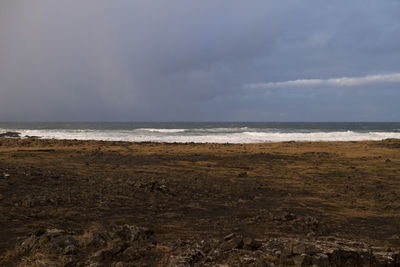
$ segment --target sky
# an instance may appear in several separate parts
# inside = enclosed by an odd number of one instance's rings
[[[290,0],[280,1],[258,0],[204,0],[200,1],[172,0],[165,1],[107,0],[1,0],[0,5],[0,121],[400,121],[400,0]]]

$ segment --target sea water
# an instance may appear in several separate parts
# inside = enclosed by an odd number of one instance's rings
[[[280,122],[167,122],[83,122],[78,122],[14,123],[0,123],[0,133],[10,131],[20,132],[22,137],[29,136],[34,136],[42,138],[92,140],[124,141],[141,142],[149,141],[154,142],[166,142],[227,143],[249,143],[295,141],[346,141],[379,140],[390,138],[400,138],[400,123],[380,123],[350,122],[342,123]]]

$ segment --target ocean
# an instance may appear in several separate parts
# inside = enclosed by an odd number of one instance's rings
[[[249,143],[295,141],[349,141],[372,140],[381,140],[389,138],[400,138],[400,123],[376,123],[354,122],[321,123],[301,122],[161,122],[157,123],[151,122],[77,122],[15,123],[0,123],[0,133],[10,131],[20,132],[22,137],[29,136],[36,136],[41,138],[122,141],[143,142],[147,141],[158,142],[234,143]]]

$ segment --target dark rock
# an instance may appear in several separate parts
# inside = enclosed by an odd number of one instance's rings
[[[305,252],[306,254],[310,255],[314,255],[320,252],[320,251],[316,246],[312,245],[308,245],[307,247],[306,245]]]
[[[224,243],[222,249],[226,251],[226,250],[239,249],[243,248],[244,242],[243,244],[243,239],[238,237],[235,237],[231,239]]]
[[[67,255],[76,254],[78,250],[76,246],[72,245],[67,245],[69,246],[66,246],[64,250],[64,254]]]
[[[292,254],[296,255],[300,255],[305,253],[306,249],[305,245],[303,244],[305,243],[299,243],[294,245],[293,244],[292,253]]]
[[[108,259],[109,253],[106,249],[102,249],[97,251],[89,258],[94,261],[101,262],[106,260],[107,257]]]
[[[193,266],[193,263],[198,262],[202,262],[206,257],[206,256],[203,251],[202,251],[198,248],[189,248],[182,253],[183,254],[178,255],[174,255],[169,257],[168,264],[167,266]]]
[[[131,247],[126,248],[123,252],[122,255],[124,259],[129,260],[134,254],[135,256],[135,253],[137,249],[131,246]]]
[[[67,255],[62,258],[63,266],[64,267],[73,267],[77,266],[77,263],[72,256],[68,255]]]
[[[169,188],[168,190],[167,186],[163,185],[161,185],[157,187],[157,190],[163,193],[168,193],[169,192]]]
[[[249,176],[247,174],[247,172],[242,172],[238,174],[238,177],[242,177],[241,178]]]
[[[149,239],[149,238],[152,234],[152,233],[149,229],[142,227],[134,226],[126,224],[124,225],[120,225],[114,226],[112,236],[114,238],[119,238],[124,241],[128,241],[145,240]]]
[[[329,261],[329,257],[325,254],[317,254],[312,257],[312,264],[318,266],[323,267],[327,267],[331,266]]]
[[[229,240],[233,238],[234,236],[235,238],[235,234],[233,233],[231,233],[229,234],[225,236],[224,235],[224,240]]]
[[[93,267],[104,267],[106,266],[102,263],[98,262],[90,262],[89,264],[85,264],[84,266]]]
[[[128,243],[125,242],[119,239],[115,240],[114,239],[109,250],[111,254],[116,255],[121,252],[123,251],[129,246]]]
[[[34,205],[34,200],[29,198],[27,199],[25,199],[22,204],[24,205],[22,206],[29,207],[33,207]]]
[[[301,239],[280,237],[259,240],[247,237],[243,238],[232,233],[225,236],[223,240],[179,241],[167,246],[155,246],[145,228],[129,225],[113,225],[103,232],[97,231],[86,233],[80,232],[75,235],[66,231],[57,229],[40,229],[26,238],[19,241],[15,251],[15,266],[43,266],[38,263],[43,259],[52,261],[47,265],[56,266],[150,266],[216,266],[220,265],[233,266],[400,266],[400,251],[393,248],[372,247],[365,243],[346,240],[333,237],[321,237],[313,239]]]
[[[290,221],[296,219],[296,215],[292,213],[286,213],[288,214],[284,214],[282,217],[282,220],[285,221]]]
[[[45,232],[46,234],[46,230],[42,228],[41,228],[37,230],[36,230],[34,234],[34,235],[38,237],[44,234]]]
[[[24,137],[32,139],[41,139],[41,137],[39,136],[31,136],[27,135]]]
[[[20,138],[21,133],[17,132],[4,132],[6,133],[2,133],[0,134],[0,138]]]
[[[121,267],[128,266],[123,263],[125,262],[120,262],[122,261],[114,263],[110,266],[113,267]]]
[[[31,236],[21,242],[17,248],[17,250],[21,251],[25,253],[31,250],[35,247],[37,247],[38,242],[37,238],[34,237],[36,236]]]
[[[82,244],[84,247],[91,248],[101,248],[106,246],[107,245],[107,241],[108,239],[106,234],[102,232],[98,231],[90,233],[88,238],[82,240]]]
[[[255,266],[258,267],[268,267],[267,263],[262,259],[260,258],[259,257],[256,261]]]
[[[247,250],[248,249],[254,250],[259,248],[263,245],[262,244],[260,241],[247,237],[243,239],[244,246]]]

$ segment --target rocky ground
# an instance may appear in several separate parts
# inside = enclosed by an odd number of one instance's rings
[[[400,266],[400,251],[379,247],[372,247],[364,243],[329,237],[313,239],[279,238],[257,239],[231,234],[225,236],[223,240],[177,241],[172,247],[167,247],[158,243],[154,232],[150,229],[126,224],[124,225],[113,225],[107,230],[101,227],[94,227],[82,234],[56,229],[40,229],[18,242],[14,251],[7,254],[3,259],[4,263],[16,262],[23,266],[110,266],[114,267],[133,266]]]
[[[399,248],[400,244],[400,140],[388,140],[377,142],[293,142],[239,145],[217,144],[170,144],[60,140],[21,139],[15,138],[0,138],[0,266],[217,266],[367,266],[400,266]]]

